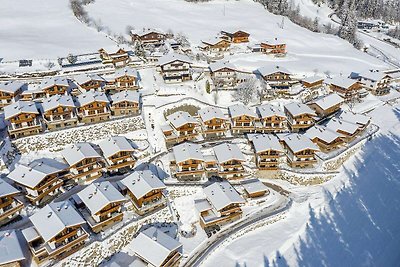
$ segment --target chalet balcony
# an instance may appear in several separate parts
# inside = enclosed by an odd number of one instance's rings
[[[175,252],[175,253],[169,256],[164,262],[162,266],[166,266],[164,267],[171,266],[176,266],[177,262],[182,258],[182,256],[179,252]]]
[[[11,199],[11,201],[7,203],[3,203],[3,207],[1,208],[0,209],[0,221],[4,220],[15,214],[21,210],[24,206],[22,202],[16,199]]]
[[[37,117],[32,120],[31,119],[21,120],[17,120],[9,125],[8,128],[9,131],[21,130],[25,129],[41,127],[42,125],[39,118]]]
[[[237,211],[239,212],[231,213],[228,215],[224,216],[213,210],[209,210],[205,212],[203,212],[200,216],[200,223],[203,228],[204,228],[216,225],[221,225],[240,218],[242,214],[242,213],[241,209]]]
[[[149,211],[153,210],[159,207],[165,206],[167,202],[165,197],[164,196],[164,195],[159,196],[155,195],[155,196],[150,198],[147,200],[143,201],[141,207],[134,201],[132,201],[133,204],[138,213],[138,214],[142,215]]]
[[[201,174],[205,171],[203,166],[199,165],[197,167],[193,165],[183,165],[178,167],[176,171],[176,176],[194,175]]]

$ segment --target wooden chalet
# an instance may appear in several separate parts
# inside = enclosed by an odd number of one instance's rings
[[[316,76],[312,76],[310,77],[306,77],[300,80],[301,83],[304,88],[311,89],[316,89],[322,87],[324,83],[324,78],[322,77]]]
[[[228,109],[229,115],[231,119],[231,131],[236,134],[247,133],[255,132],[256,122],[258,118],[257,114],[249,107],[242,104],[237,104],[235,105],[229,106]]]
[[[30,101],[24,101],[18,100],[18,101],[9,105],[4,107],[4,113],[5,119],[8,125],[8,133],[11,138],[18,138],[36,134],[40,133],[43,129],[38,109],[35,103]]]
[[[264,196],[268,194],[269,194],[269,190],[267,186],[258,179],[254,178],[254,179],[245,180],[241,182],[241,184],[246,194],[249,198],[256,198]]]
[[[88,74],[84,73],[86,74],[81,74],[75,77],[74,79],[78,86],[80,87],[82,92],[87,91],[94,90],[103,91],[104,88],[106,84],[106,80],[104,78],[97,74]]]
[[[123,67],[127,65],[129,63],[130,59],[128,52],[121,48],[119,49],[114,53],[108,53],[105,49],[101,48],[99,51],[100,57],[104,65],[105,64],[112,64],[116,67]]]
[[[293,168],[307,168],[315,166],[317,163],[315,152],[319,151],[319,149],[310,139],[303,135],[297,134],[289,134],[284,136],[282,140],[285,149],[287,160],[288,165]]]
[[[214,153],[217,160],[218,168],[218,175],[224,178],[230,179],[239,178],[245,174],[245,170],[243,164],[246,160],[239,148],[236,144],[223,143],[213,147]]]
[[[309,128],[315,124],[315,120],[314,117],[316,117],[316,113],[310,107],[305,104],[293,102],[284,106],[284,111],[286,116],[289,129],[293,132],[298,132]]]
[[[226,181],[222,182],[216,182],[202,189],[206,197],[205,199],[199,199],[195,200],[195,207],[199,214],[200,224],[202,228],[209,228],[215,226],[221,226],[237,220],[241,218],[243,212],[241,208],[245,201],[241,195],[237,192],[233,186]]]
[[[231,43],[229,41],[219,38],[211,38],[213,39],[204,40],[200,41],[202,42],[200,46],[199,47],[200,50],[206,53],[218,54],[223,53],[229,50],[230,48]]]
[[[284,112],[278,107],[270,104],[266,104],[259,106],[256,108],[260,121],[260,125],[256,127],[256,131],[258,132],[267,133],[276,133],[283,132],[286,128],[286,116]]]
[[[120,116],[139,115],[141,112],[141,94],[137,92],[125,90],[126,91],[121,91],[117,93],[110,96],[111,100],[111,105],[110,109],[113,116]]]
[[[114,85],[111,87],[109,87],[110,91],[116,92],[128,90],[135,90],[139,89],[139,79],[140,79],[138,71],[135,69],[127,67],[116,70],[116,71],[114,75]]]
[[[369,125],[371,122],[371,117],[370,117],[366,115],[355,113],[347,111],[343,111],[338,117],[338,119],[344,121],[354,123],[357,125],[360,132],[364,131]]]
[[[23,209],[24,205],[21,201],[15,197],[21,193],[11,185],[2,179],[0,179],[0,226],[8,223],[14,219],[19,215],[21,210]]]
[[[52,159],[45,158],[40,160],[36,160],[26,165],[18,165],[13,171],[8,174],[9,178],[14,181],[15,185],[22,191],[27,199],[34,205],[39,205],[50,201],[60,193],[62,192],[62,186],[64,182],[63,180],[68,177],[68,165],[64,164]]]
[[[40,91],[44,93],[47,98],[54,95],[66,95],[69,93],[70,89],[70,84],[68,79],[60,77],[50,77],[42,80],[39,86]]]
[[[135,150],[133,146],[125,137],[121,136],[112,136],[114,137],[109,137],[100,142],[99,145],[105,159],[107,171],[111,173],[120,172],[120,173],[129,171],[133,168],[136,162],[136,159],[133,154],[134,154]]]
[[[21,93],[25,90],[27,86],[26,84],[14,81],[9,81],[11,82],[0,83],[0,110],[1,110],[6,106],[10,104],[14,103],[20,99],[20,97]]]
[[[334,93],[322,97],[312,101],[307,104],[308,106],[314,110],[317,115],[321,118],[325,118],[340,111],[342,105],[344,101],[344,99],[338,95]]]
[[[131,31],[131,35],[132,41],[133,43],[138,42],[143,45],[146,46],[150,45],[159,46],[163,45],[167,37],[165,33],[160,30],[154,29],[149,29],[151,28],[146,29],[144,28],[143,30],[139,31]]]
[[[198,136],[197,130],[199,126],[199,122],[187,112],[179,111],[167,116],[168,125],[162,126],[162,130],[167,144],[171,144],[178,143],[183,141],[196,139]]]
[[[207,108],[200,109],[198,112],[200,119],[202,131],[205,138],[222,136],[225,135],[228,129],[228,120],[221,110],[215,107],[205,107]]]
[[[369,91],[374,95],[380,96],[388,94],[390,91],[390,83],[392,82],[392,78],[391,75],[380,71],[375,71],[373,72],[372,71],[368,72],[359,74],[359,80],[363,87]]]
[[[135,266],[146,266],[169,267],[174,267],[179,266],[182,257],[183,249],[182,244],[173,238],[169,235],[163,232],[162,230],[153,226],[140,232],[136,238],[131,242],[132,250],[136,257],[140,258],[140,264],[135,260]],[[149,254],[149,249],[152,251]]]
[[[38,265],[51,260],[56,262],[68,256],[82,248],[89,239],[89,235],[84,228],[85,221],[69,201],[64,201],[62,202],[52,202],[36,212],[36,213],[29,218],[33,225],[34,226],[22,230],[23,235],[28,243],[33,259]]]
[[[96,182],[91,184],[76,194],[79,199],[76,204],[87,223],[89,225],[93,232],[97,233],[123,220],[122,206],[126,199],[109,181],[104,181],[102,182]]]
[[[47,130],[54,130],[59,129],[76,126],[78,122],[78,117],[75,104],[71,96],[67,95],[54,95],[49,98],[45,99],[42,104],[42,118]]]
[[[79,120],[84,123],[94,123],[109,120],[111,115],[111,112],[109,108],[109,100],[107,96],[104,92],[92,91],[87,91],[77,97],[76,105],[77,107]]]
[[[66,148],[62,151],[62,155],[65,160],[68,164],[70,168],[71,178],[75,180],[80,183],[87,184],[102,176],[104,162],[100,155],[93,147],[90,143],[78,143]]]
[[[347,101],[351,101],[352,99],[359,98],[360,96],[360,90],[362,89],[362,85],[359,81],[348,78],[343,77],[339,77],[335,79],[333,79],[328,81],[329,86],[331,91],[336,93]]]
[[[124,189],[131,200],[133,205],[136,210],[138,214],[142,215],[146,213],[166,205],[166,199],[163,192],[166,188],[165,184],[153,173],[149,170],[145,170],[143,171],[135,171],[131,174],[122,180],[121,179],[121,183],[125,189]]]
[[[285,67],[269,65],[271,66],[266,66],[258,69],[256,70],[256,74],[260,75],[265,82],[273,89],[280,90],[286,90],[290,89],[292,80],[290,71],[288,71]]]
[[[205,171],[204,164],[205,160],[203,154],[202,154],[200,145],[194,143],[184,142],[184,143],[177,145],[172,148],[172,157],[170,165],[171,165],[171,172],[177,179],[182,180],[199,180],[203,178]]]
[[[24,238],[19,230],[6,230],[4,231],[0,231],[0,248],[2,248],[2,252],[0,254],[0,267],[20,267],[27,266],[27,261],[28,257],[27,248],[25,243]]]
[[[190,80],[192,80],[191,66],[192,62],[189,58],[185,55],[175,53],[173,54],[169,54],[162,57],[158,60],[157,70],[161,72],[163,78],[165,83],[178,83]]]
[[[259,135],[249,136],[249,140],[250,140],[253,146],[255,153],[255,158],[257,167],[261,170],[274,170],[278,169],[280,158],[284,155],[284,151],[277,137],[273,135],[269,134],[263,134]]]
[[[350,122],[335,118],[332,118],[326,125],[327,129],[340,134],[345,142],[350,142],[355,139],[357,135],[361,132],[358,125],[354,122]]]
[[[344,145],[343,135],[326,127],[317,125],[316,125],[309,129],[305,132],[305,136],[307,137],[315,144],[319,147],[321,151],[326,152],[328,152],[337,149],[341,146]]]
[[[278,39],[275,39],[271,41],[264,41],[260,43],[261,51],[262,52],[266,54],[281,55],[285,55],[286,53],[286,44],[277,40]]]
[[[209,68],[210,74],[214,87],[220,89],[234,89],[238,82],[237,73],[236,67],[232,64],[228,62],[217,62],[209,65]]]
[[[222,39],[226,40],[233,43],[245,43],[249,42],[249,38],[250,34],[246,32],[241,30],[236,30],[238,31],[221,31]]]

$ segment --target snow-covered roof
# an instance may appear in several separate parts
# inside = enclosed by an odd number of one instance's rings
[[[161,65],[159,66],[165,65],[171,63],[175,61],[178,61],[187,63],[191,64],[192,62],[189,58],[188,56],[182,54],[174,53],[170,53],[172,54],[168,54],[158,59],[158,65]]]
[[[122,136],[113,136],[107,138],[103,140],[98,144],[103,153],[105,157],[109,158],[117,153],[124,151],[130,152],[134,152],[134,148],[133,147],[129,142],[126,137]]]
[[[31,216],[29,217],[39,235],[42,237],[45,242],[47,242],[56,236],[60,233],[66,228],[84,224],[85,221],[69,201],[64,201],[60,202],[52,202],[41,209],[37,211]]]
[[[131,242],[131,246],[134,253],[139,257],[143,259],[150,264],[148,266],[163,266],[163,264],[170,255],[173,252],[180,249],[182,246],[182,244],[176,240],[155,227],[151,227],[139,233],[139,235]]]
[[[42,105],[43,111],[46,112],[54,109],[61,106],[62,107],[75,107],[75,104],[71,96],[69,95],[54,95],[50,97],[43,100]]]
[[[324,78],[325,77],[319,76],[308,76],[310,77],[306,77],[302,79],[301,80],[301,81],[309,83],[314,83],[322,80],[323,82]]]
[[[152,172],[149,170],[145,170],[143,171],[136,171],[131,174],[122,180],[121,179],[121,183],[126,186],[131,193],[138,199],[143,197],[150,192],[154,190],[161,189],[165,189],[166,187],[164,183]]]
[[[18,190],[8,183],[2,179],[0,179],[0,198],[11,195],[18,194],[19,192]]]
[[[341,131],[343,131],[352,135],[357,132],[357,131],[359,127],[356,123],[346,121],[334,118],[332,118],[326,125],[327,128],[331,130],[336,132],[340,130]]]
[[[77,104],[81,107],[94,102],[102,102],[109,103],[109,100],[106,94],[103,92],[94,91],[90,90],[78,95],[77,100],[78,103]]]
[[[125,91],[121,91],[110,96],[112,102],[115,103],[123,102],[123,101],[139,103],[141,95],[140,93],[136,91],[126,90]]]
[[[283,149],[277,137],[271,134],[260,134],[250,137],[249,137],[251,141],[252,142],[256,153],[259,153],[264,152],[269,150],[282,151],[283,151]]]
[[[215,72],[222,69],[227,68],[232,70],[235,71],[237,70],[235,66],[232,63],[224,61],[217,61],[219,62],[211,63],[209,66],[209,68],[211,72]]]
[[[135,30],[130,31],[132,32],[130,33],[136,35],[140,36],[143,36],[148,34],[151,33],[165,34],[165,32],[164,31],[160,29],[150,28],[143,28],[137,31]]]
[[[7,230],[5,231],[1,231],[0,234],[0,265],[5,266],[8,264],[19,261],[25,260],[25,250],[22,245],[23,240],[22,239],[15,230]]]
[[[40,160],[36,160],[32,162],[28,165],[19,165],[11,172],[8,175],[9,178],[17,183],[25,186],[30,188],[34,188],[39,185],[42,181],[50,175],[54,174],[59,173],[68,169],[67,165],[52,159],[44,158]]]
[[[41,90],[54,86],[58,86],[69,87],[69,84],[68,79],[61,77],[47,77],[42,80],[39,87],[40,87]]]
[[[245,180],[241,182],[242,185],[245,190],[248,194],[252,194],[261,192],[265,192],[268,191],[268,187],[264,184],[258,179],[251,179],[249,180]]]
[[[8,81],[10,82],[6,82],[0,83],[0,90],[1,92],[14,93],[23,87],[26,86],[26,83],[22,83],[17,81]]]
[[[167,116],[167,120],[176,128],[178,128],[184,125],[189,123],[198,124],[198,121],[191,116],[188,112],[183,111],[179,111]]]
[[[274,45],[281,45],[286,43],[278,39],[273,39],[271,40],[265,40],[261,41],[261,44]]]
[[[84,84],[91,81],[96,81],[105,82],[105,79],[99,75],[98,74],[94,74],[90,73],[91,74],[83,73],[85,74],[81,74],[74,77],[74,80],[80,85]]]
[[[315,116],[317,116],[316,115],[315,111],[305,104],[296,102],[292,102],[284,106],[287,111],[293,116],[297,116],[305,114],[309,114]]]
[[[119,78],[125,76],[132,76],[136,78],[140,77],[139,76],[138,71],[135,69],[128,67],[124,67],[126,68],[117,69],[114,76],[115,78]]]
[[[92,146],[90,143],[86,143],[82,142],[83,143],[78,143],[71,146],[67,147],[62,151],[62,155],[66,161],[70,166],[72,166],[81,161],[84,159],[93,158],[101,158],[101,157]]]
[[[223,41],[227,41],[226,40],[216,37],[214,38],[213,38],[202,40],[203,45],[204,44],[213,46],[218,44],[219,43]]]
[[[91,184],[78,193],[77,194],[82,201],[88,209],[92,215],[96,214],[108,205],[114,203],[124,202],[125,200],[124,196],[108,181],[103,181],[101,182],[95,182]]]
[[[257,112],[261,118],[265,118],[275,116],[282,117],[286,117],[286,116],[282,110],[278,107],[270,104],[266,104],[259,106],[255,109],[257,109]]]
[[[4,107],[4,111],[5,119],[9,119],[23,113],[26,113],[39,114],[39,112],[35,103],[36,102],[28,101],[23,101],[19,100],[14,103],[11,104]]]
[[[199,110],[198,113],[202,121],[205,122],[209,121],[213,119],[221,119],[226,120],[226,118],[222,111],[215,107],[209,106]]]
[[[349,112],[350,111],[343,111],[338,118],[341,120],[355,123],[363,125],[365,125],[369,123],[371,119],[371,117],[361,114]]]
[[[257,72],[261,74],[262,76],[266,76],[275,73],[280,72],[291,75],[290,74],[292,73],[289,70],[284,67],[275,65],[268,65],[257,69]]]
[[[211,204],[210,203],[207,199],[194,199],[195,209],[200,213],[204,211],[211,210],[212,208]]]
[[[336,78],[328,80],[327,83],[343,88],[347,88],[346,89],[350,87],[359,81],[355,80],[345,77],[336,77]]]
[[[246,116],[250,117],[257,118],[257,115],[252,108],[249,107],[242,104],[236,104],[228,107],[228,110],[231,117],[233,118],[241,116]]]
[[[242,204],[246,202],[240,195],[232,186],[228,181],[224,181],[222,182],[216,182],[204,188],[203,190],[207,198],[213,207],[218,211],[232,204]]]
[[[321,109],[326,110],[336,105],[340,104],[344,102],[344,99],[337,94],[333,93],[326,96],[324,96],[315,100],[309,103],[313,103],[319,106]]]
[[[308,149],[311,150],[319,151],[319,149],[309,138],[304,135],[296,134],[289,134],[285,136],[284,135],[283,139],[286,145],[295,153]]]
[[[245,161],[245,157],[236,144],[223,143],[213,147],[214,152],[217,159],[219,163],[224,163],[231,160],[244,161]]]
[[[305,136],[306,136],[312,140],[312,139],[317,138],[326,142],[326,143],[330,143],[341,137],[341,135],[335,131],[332,130],[326,127],[318,125],[316,125],[306,131]]]
[[[174,156],[177,163],[183,162],[189,160],[197,160],[204,161],[204,157],[201,151],[201,146],[195,143],[185,142],[184,143],[174,146],[173,149]]]
[[[381,80],[385,77],[387,76],[391,77],[390,75],[380,71],[367,71],[369,72],[364,72],[359,74],[359,76],[365,79],[370,80],[376,82]]]

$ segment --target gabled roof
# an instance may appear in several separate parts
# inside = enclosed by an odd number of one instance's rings
[[[23,113],[26,113],[39,114],[39,112],[35,103],[36,102],[28,101],[23,101],[19,100],[14,103],[11,104],[4,107],[4,111],[5,119],[9,119]]]
[[[337,94],[333,93],[326,96],[324,96],[316,100],[310,102],[310,104],[314,104],[318,105],[321,109],[326,110],[336,105],[341,104],[344,102],[344,99]]]
[[[126,90],[125,91],[121,91],[110,96],[112,102],[115,103],[123,102],[123,101],[139,103],[141,95],[140,93],[136,91]]]
[[[14,93],[23,87],[24,87],[28,84],[24,83],[23,83],[16,81],[10,81],[8,82],[0,83],[0,91],[10,93]]]
[[[151,227],[139,233],[139,235],[131,242],[131,246],[134,253],[139,257],[143,259],[150,264],[148,266],[163,266],[163,264],[172,252],[181,249],[182,244],[173,238],[154,227]]]
[[[189,123],[198,124],[198,121],[191,116],[188,112],[183,111],[179,111],[167,116],[167,120],[176,128],[178,128],[184,125]]]
[[[310,77],[306,77],[300,80],[303,82],[312,83],[314,83],[322,80],[323,82],[324,78],[325,77],[317,76],[308,76]]]
[[[379,71],[367,71],[369,72],[364,72],[359,74],[359,76],[365,79],[375,82],[379,81],[388,76],[389,77],[391,77],[390,74],[387,74],[383,72]]]
[[[282,41],[281,41],[276,38],[275,39],[269,40],[264,40],[259,44],[274,45],[281,45],[286,43]]]
[[[137,70],[132,68],[126,67],[127,68],[122,68],[115,71],[115,75],[114,76],[115,78],[119,78],[125,76],[132,76],[136,78],[136,80],[139,76],[138,72]]]
[[[183,162],[190,159],[204,161],[204,157],[201,151],[201,146],[195,143],[185,142],[184,143],[177,145],[172,148],[175,159],[177,163]]]
[[[262,118],[266,118],[274,116],[282,117],[286,117],[286,116],[282,110],[278,107],[270,104],[266,104],[256,107],[258,115]]]
[[[284,106],[287,111],[293,116],[297,116],[305,114],[309,114],[313,116],[317,116],[316,115],[315,111],[305,104],[296,102],[292,102]]]
[[[249,107],[242,104],[236,104],[228,107],[228,110],[231,117],[233,118],[245,115],[253,118],[257,118],[257,114],[253,111],[253,109]]]
[[[216,45],[221,42],[228,42],[225,40],[220,38],[214,37],[216,38],[205,39],[207,40],[202,40],[202,42],[203,44],[212,46]]]
[[[131,33],[132,34],[140,36],[148,35],[147,34],[151,33],[166,34],[161,29],[147,28],[143,28],[138,31],[132,30]]]
[[[188,56],[182,54],[174,53],[170,53],[172,54],[168,54],[160,58],[159,57],[158,64],[160,66],[165,65],[171,63],[175,61],[178,61],[187,63],[191,64],[192,62],[189,58]]]
[[[216,182],[204,188],[203,190],[207,198],[212,206],[218,211],[232,204],[242,204],[246,202],[240,195],[232,186],[231,184],[226,181],[222,182]]]
[[[338,86],[339,87],[344,88],[346,89],[350,87],[359,81],[355,80],[345,77],[336,77],[336,78],[328,80],[327,82],[332,85]]]
[[[211,72],[215,72],[225,68],[235,71],[237,71],[236,67],[231,63],[230,62],[226,62],[218,61],[219,62],[211,63],[209,66],[209,68]]]
[[[307,137],[303,135],[297,134],[289,134],[285,136],[284,135],[283,140],[288,147],[295,153],[308,149],[310,150],[319,151],[319,148]]]
[[[108,205],[114,203],[124,202],[125,200],[124,196],[108,181],[104,181],[102,182],[95,182],[91,184],[78,193],[77,194],[82,201],[88,209],[92,215],[96,214]]]
[[[42,105],[43,111],[46,112],[50,110],[52,110],[59,107],[75,107],[75,104],[71,96],[69,95],[54,95],[50,97],[43,100]]]
[[[323,126],[316,125],[306,131],[305,136],[306,136],[312,140],[312,139],[317,138],[324,141],[329,144],[330,143],[341,137],[343,135],[341,135],[335,131]]]
[[[352,135],[358,130],[359,126],[355,123],[349,122],[342,120],[334,118],[332,118],[326,125],[327,128],[331,130],[336,132],[340,130],[341,131],[343,131]]]
[[[235,144],[223,143],[221,144],[213,147],[214,152],[217,159],[219,163],[224,163],[231,160],[245,161],[246,160],[244,156],[237,145]]]
[[[30,188],[34,188],[42,182],[46,178],[50,175],[62,172],[69,168],[67,165],[62,163],[55,160],[47,159],[43,159],[40,161],[36,160],[27,165],[19,165],[11,172],[8,175],[9,178],[17,183],[25,186]]]
[[[149,170],[145,170],[143,171],[136,171],[131,174],[122,180],[121,179],[121,183],[126,186],[131,193],[138,199],[143,197],[150,192],[154,190],[161,189],[165,189],[166,187],[164,183],[154,174]]]
[[[209,106],[205,108],[199,110],[198,113],[202,121],[205,122],[209,121],[213,119],[221,119],[225,120],[227,119],[221,110],[215,107]]]
[[[264,184],[258,179],[251,179],[249,180],[245,180],[241,182],[242,185],[245,190],[248,194],[252,194],[261,192],[265,192],[268,191],[268,187]]]
[[[62,155],[66,161],[70,166],[72,166],[81,161],[84,159],[91,158],[101,158],[101,157],[92,146],[90,143],[86,143],[82,142],[83,143],[78,143],[71,146],[67,147],[62,151]]]
[[[220,32],[223,34],[233,35],[239,33],[244,33],[250,35],[250,34],[242,30],[224,30]]]
[[[47,242],[62,232],[65,228],[84,224],[85,221],[69,201],[65,201],[61,202],[52,202],[36,212],[36,213],[29,217],[39,235],[42,237],[45,242]]]
[[[0,198],[12,195],[18,194],[19,192],[18,190],[8,183],[2,179],[0,179]]]
[[[257,72],[263,76],[266,76],[275,73],[279,72],[284,73],[289,75],[292,73],[284,67],[280,66],[273,65],[269,65],[257,69]]]
[[[89,90],[91,91],[87,91],[79,95],[77,99],[77,105],[81,107],[94,102],[102,102],[109,103],[109,100],[107,96],[104,92],[93,91]]]
[[[58,86],[69,87],[69,84],[68,79],[61,77],[47,77],[41,81],[39,88],[42,90],[54,86]]]
[[[19,233],[18,234],[16,230],[8,230],[4,231],[1,231],[0,234],[0,265],[6,265],[9,263],[25,260],[25,256],[24,249],[25,246],[22,245],[23,240]]]
[[[350,111],[343,111],[338,118],[341,120],[359,124],[364,125],[368,124],[370,122],[371,118],[371,117],[361,114],[349,112]]]
[[[277,137],[271,134],[261,134],[249,137],[251,142],[252,142],[256,153],[259,153],[271,150],[278,151],[283,151],[283,149]]]
[[[91,81],[96,81],[105,82],[105,79],[99,75],[97,74],[89,74],[83,73],[85,74],[81,74],[74,77],[74,80],[80,85],[84,84]]]
[[[98,144],[103,153],[105,157],[109,158],[117,153],[124,151],[130,152],[134,152],[135,150],[133,147],[125,137],[121,136],[113,136],[105,139]]]

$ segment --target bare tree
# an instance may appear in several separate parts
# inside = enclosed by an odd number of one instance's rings
[[[257,79],[252,77],[239,85],[235,92],[232,94],[232,98],[236,101],[239,101],[246,105],[255,100],[257,96],[258,92]]]

